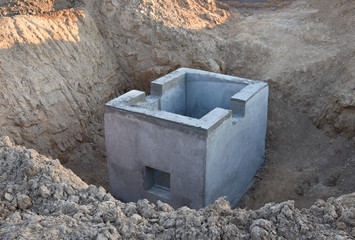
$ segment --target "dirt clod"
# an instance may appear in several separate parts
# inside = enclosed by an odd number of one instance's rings
[[[168,205],[158,201],[157,205],[141,200],[136,203],[123,203],[115,199],[102,188],[86,184],[69,170],[61,166],[60,162],[43,156],[34,151],[13,145],[7,137],[0,139],[0,225],[0,239],[16,239],[42,239],[49,235],[54,239],[70,238],[79,239],[86,238],[104,239],[131,238],[158,238],[162,239],[175,238],[191,239],[222,238],[239,238],[268,239],[272,238],[299,239],[305,236],[316,239],[330,237],[334,239],[338,236],[344,238],[351,237],[353,233],[353,222],[355,194],[345,195],[337,199],[332,198],[327,201],[319,201],[308,209],[300,210],[294,207],[294,202],[290,201],[277,204],[271,203],[256,211],[240,209],[231,209],[227,201],[221,198],[205,209],[193,210],[185,207],[175,210]],[[37,165],[38,172],[30,176],[23,166],[30,165]],[[16,191],[17,204],[9,197],[8,188]],[[45,198],[41,196],[43,189],[50,189],[54,194],[46,194]],[[18,156],[10,159],[9,156]]]

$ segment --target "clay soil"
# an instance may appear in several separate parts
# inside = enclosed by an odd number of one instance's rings
[[[265,163],[256,176],[253,184],[238,207],[257,209],[269,202],[295,201],[296,207],[309,207],[317,200],[355,192],[355,2],[350,0],[300,1],[282,1],[265,7],[239,6],[217,1],[145,1],[54,1],[24,0],[20,1],[0,1],[0,83],[0,119],[1,135],[7,135],[16,143],[36,150],[43,154],[57,158],[87,183],[108,188],[103,127],[103,106],[106,101],[132,89],[149,91],[149,82],[181,66],[196,68],[264,81],[270,85],[269,113]]]

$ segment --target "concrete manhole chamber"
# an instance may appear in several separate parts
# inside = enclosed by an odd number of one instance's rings
[[[223,196],[234,205],[240,198],[250,184],[255,173],[263,163],[264,158],[267,115],[268,93],[268,87],[266,83],[219,74],[185,68],[181,68],[156,80],[151,83],[151,94],[147,97],[144,92],[133,90],[105,104],[105,130],[109,177],[111,194],[124,201],[136,201],[145,197],[153,202],[160,200],[167,203],[176,208],[186,205],[192,208],[200,208],[212,203],[219,197]]]

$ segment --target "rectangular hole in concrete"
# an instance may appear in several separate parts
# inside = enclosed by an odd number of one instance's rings
[[[170,198],[170,174],[153,168],[147,167],[145,167],[145,189],[149,192],[162,197],[169,198]]]

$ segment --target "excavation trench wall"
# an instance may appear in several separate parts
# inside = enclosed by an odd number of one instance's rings
[[[80,143],[93,141],[93,131],[101,130],[91,126],[102,123],[103,103],[109,99],[133,88],[148,91],[150,81],[181,66],[190,67],[235,75],[255,79],[274,81],[281,89],[293,104],[313,117],[318,125],[331,133],[335,130],[353,138],[353,113],[354,101],[350,86],[353,81],[352,65],[345,64],[355,54],[338,52],[331,46],[327,53],[321,50],[317,57],[304,63],[297,61],[294,67],[280,64],[284,57],[274,50],[272,40],[268,45],[262,42],[260,37],[248,38],[254,33],[246,31],[234,40],[214,37],[213,32],[206,30],[196,30],[178,27],[166,27],[163,22],[152,20],[146,12],[150,8],[139,1],[122,2],[110,1],[92,1],[85,6],[81,5],[85,15],[77,17],[65,15],[55,17],[35,16],[26,16],[2,17],[1,22],[2,45],[1,50],[0,79],[2,86],[0,109],[1,116],[0,125],[2,134],[11,136],[16,143],[35,148],[40,152],[62,158],[63,163],[69,159],[65,152],[72,150]],[[263,27],[251,18],[244,21],[258,29]],[[279,34],[286,43],[296,33]],[[331,96],[328,98],[314,98],[316,94]],[[315,36],[306,36],[298,39],[301,45],[304,37],[311,39]],[[268,33],[260,29],[260,35],[267,37]],[[317,51],[317,47],[313,46],[308,51]],[[306,90],[308,82],[314,86]],[[309,26],[319,30],[313,23]],[[204,19],[206,27],[210,21]],[[321,87],[325,81],[327,87]],[[332,79],[340,79],[337,83]],[[293,57],[299,57],[300,52]],[[294,51],[291,47],[287,51]],[[276,27],[270,24],[269,28]],[[319,26],[320,30],[325,27]]]

